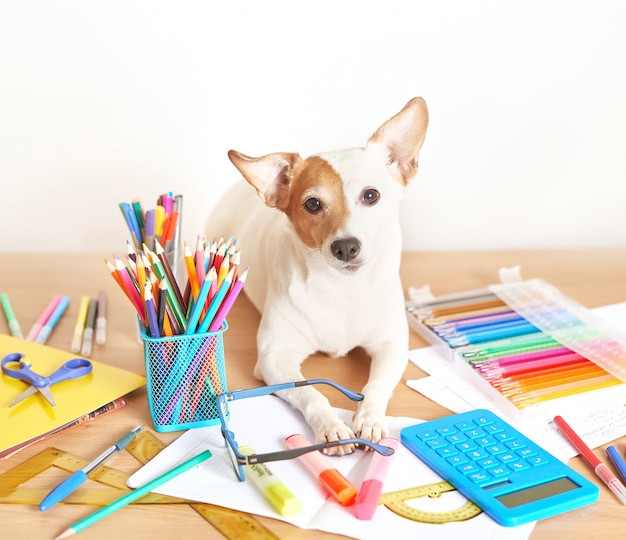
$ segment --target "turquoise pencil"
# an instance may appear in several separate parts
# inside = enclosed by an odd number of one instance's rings
[[[177,466],[169,471],[122,497],[109,505],[104,507],[72,525],[58,536],[55,540],[60,540],[74,535],[83,530],[121,508],[140,498],[159,486],[188,470],[211,457],[211,451],[205,450],[193,458]]]

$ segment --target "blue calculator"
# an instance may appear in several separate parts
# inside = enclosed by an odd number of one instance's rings
[[[408,427],[401,430],[401,443],[498,523],[505,526],[513,526],[549,517],[597,502],[599,495],[598,487],[543,449],[492,412],[485,410],[475,410]]]

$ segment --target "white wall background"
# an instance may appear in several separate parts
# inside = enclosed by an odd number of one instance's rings
[[[207,210],[238,174],[225,155],[231,147],[253,156],[275,151],[298,151],[304,156],[318,151],[363,145],[370,134],[415,95],[422,95],[430,106],[431,122],[417,177],[407,190],[401,213],[406,249],[451,249],[626,246],[626,3],[620,0],[572,1],[318,0],[306,3],[286,0],[172,1],[0,0],[0,181],[2,188],[0,251],[122,252],[128,235],[117,204],[138,197],[149,207],[162,191],[185,194],[183,238],[192,243],[202,230]]]

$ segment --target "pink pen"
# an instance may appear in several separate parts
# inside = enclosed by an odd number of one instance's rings
[[[382,439],[377,443],[394,449],[394,454],[388,456],[384,456],[376,452],[371,456],[371,460],[362,484],[355,501],[354,510],[355,516],[361,520],[371,520],[377,508],[378,503],[388,471],[399,444],[397,439],[388,437]]]
[[[336,469],[329,463],[319,451],[314,451],[302,455],[297,458],[319,481],[322,486],[336,498],[341,505],[346,506],[353,504],[356,496],[356,488]],[[286,438],[286,446],[290,449],[310,446],[311,444],[306,438],[299,434],[295,434]]]
[[[55,295],[32,328],[26,338],[26,340],[31,341],[36,341],[37,336],[52,314],[61,301],[63,297],[62,295]]]

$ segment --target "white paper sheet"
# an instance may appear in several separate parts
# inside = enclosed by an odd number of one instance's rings
[[[360,539],[377,539],[391,536],[421,538],[435,537],[439,540],[457,540],[462,537],[489,540],[526,540],[532,531],[534,523],[513,527],[501,527],[483,513],[467,521],[437,525],[415,522],[395,514],[383,506],[379,506],[372,521],[362,521],[355,518],[350,507],[343,507],[333,499],[327,497],[318,483],[301,464],[294,460],[269,463],[270,468],[280,478],[302,503],[303,509],[300,514],[285,519],[276,512],[250,481],[240,483],[234,473],[219,427],[190,429],[130,478],[129,486],[136,488],[207,448],[214,454],[210,459],[196,468],[165,484],[158,489],[160,493],[218,505],[286,521],[303,528],[322,530]],[[232,402],[230,427],[240,445],[247,444],[253,446],[257,453],[283,449],[285,436],[299,432],[312,441],[313,436],[300,413],[274,395]],[[385,484],[384,493],[431,484],[442,479],[400,444]],[[334,466],[359,489],[372,454],[359,451],[349,456],[328,458]],[[416,499],[410,503],[421,509],[439,512],[455,509],[467,502],[457,491],[443,494],[439,499]],[[420,422],[412,418],[389,418],[391,435],[399,438],[401,428]],[[344,410],[337,411],[345,421],[349,422],[353,412]]]

